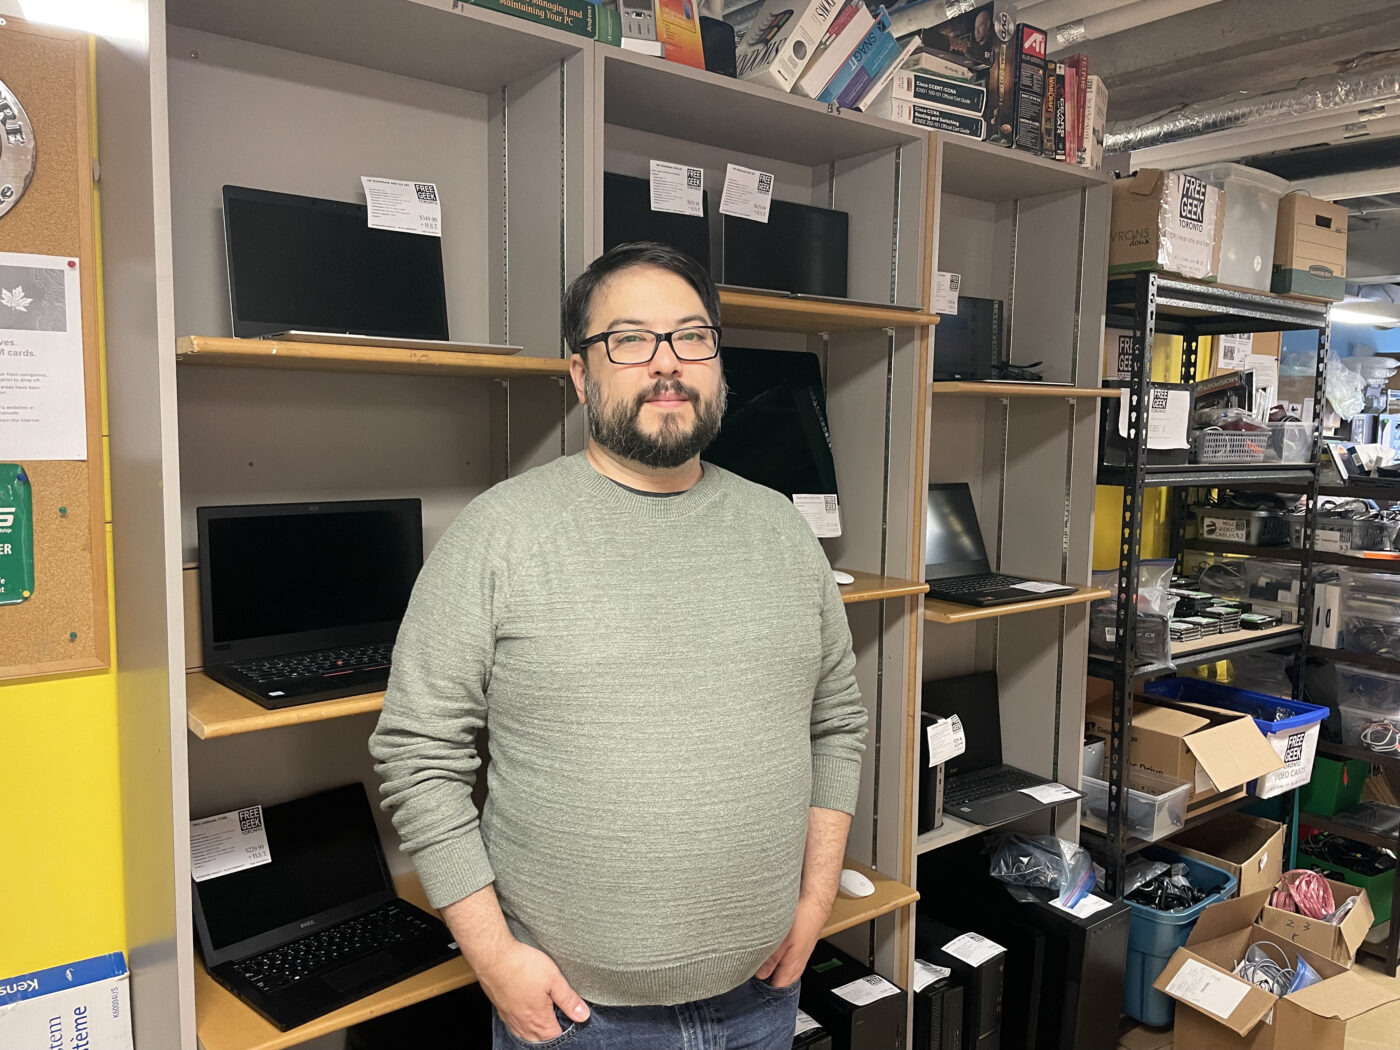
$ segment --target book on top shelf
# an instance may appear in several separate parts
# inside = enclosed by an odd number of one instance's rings
[[[613,20],[600,19],[599,14],[601,8],[588,0],[452,0],[452,11],[460,13],[473,6],[527,20],[549,27],[592,39],[602,39],[607,43],[613,43],[609,28],[614,25]],[[620,18],[616,22],[617,36],[620,41]],[[600,27],[605,32],[605,37],[599,37]]]
[[[968,136],[979,140],[985,138],[985,122],[982,117],[967,112],[944,109],[935,105],[921,103],[902,97],[896,97],[891,90],[892,85],[887,85],[880,95],[865,111],[871,115],[937,131]]]
[[[766,0],[740,43],[736,59],[738,79],[769,86],[785,92],[791,91],[819,44],[826,30],[839,12],[842,0]]]
[[[917,37],[913,38],[914,46],[910,55],[900,67],[910,71],[970,82],[976,82],[978,78],[974,71],[951,56],[933,52],[927,49]]]
[[[664,47],[664,58],[702,70],[706,69],[696,0],[655,0],[656,26],[657,39]]]
[[[1082,54],[1075,54],[1065,60],[1066,72],[1065,94],[1066,114],[1066,163],[1081,164],[1080,158],[1086,146],[1086,129],[1085,125],[1088,83],[1088,57]]]
[[[982,85],[904,70],[894,70],[890,81],[893,95],[916,102],[938,106],[943,109],[966,112],[980,117],[985,109],[986,91]]]
[[[1085,148],[1081,153],[1080,165],[1094,171],[1102,169],[1104,140],[1108,100],[1107,90],[1101,78],[1091,74],[1087,79],[1088,85],[1084,122]]]
[[[917,37],[907,39],[903,48],[888,65],[886,69],[869,85],[864,95],[852,108],[864,112],[882,95],[893,77],[903,66],[919,45]]]
[[[875,14],[874,23],[842,64],[838,71],[818,97],[819,101],[849,106],[858,101],[885,63],[892,62],[898,53],[898,44],[890,32],[890,19],[882,6]]]
[[[793,89],[794,93],[809,98],[817,98],[874,23],[874,17],[862,0],[849,0],[833,20],[811,60],[805,68]]]

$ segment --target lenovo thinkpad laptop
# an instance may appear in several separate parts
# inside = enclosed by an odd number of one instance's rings
[[[213,978],[283,1032],[452,958],[458,953],[449,930],[439,919],[400,899],[394,889],[363,785],[358,782],[266,808],[261,812],[271,862],[193,883],[195,920],[204,964]]]
[[[393,643],[422,562],[421,504],[418,499],[198,507],[204,673],[267,708],[279,708],[382,690],[387,684]]]
[[[926,712],[944,717],[958,716],[963,728],[966,744],[965,751],[946,762],[942,810],[968,822],[988,826],[997,825],[1046,808],[1052,804],[1026,792],[1052,784],[1056,790],[1043,794],[1057,796],[1056,802],[1077,799],[1083,796],[1055,782],[1002,762],[1002,744],[998,684],[995,672],[977,673],[923,683],[922,708]]]
[[[931,598],[976,606],[993,606],[1075,593],[1075,587],[1036,581],[991,572],[969,486],[966,482],[930,484],[926,507],[926,580]]]

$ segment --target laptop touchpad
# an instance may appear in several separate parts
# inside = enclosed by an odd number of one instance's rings
[[[370,982],[376,978],[400,970],[400,964],[394,955],[386,951],[380,951],[366,957],[329,972],[323,976],[323,980],[337,991],[343,992]]]

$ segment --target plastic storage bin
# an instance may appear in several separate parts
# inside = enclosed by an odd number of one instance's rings
[[[1225,191],[1225,212],[1218,278],[1220,283],[1268,292],[1272,279],[1273,255],[1279,202],[1289,188],[1286,180],[1262,171],[1237,164],[1223,163],[1188,170],[1184,173]]]
[[[1236,888],[1236,877],[1223,869],[1196,859],[1182,856],[1161,847],[1147,847],[1138,855],[1144,858],[1186,865],[1193,885],[1212,891],[1202,902],[1179,912],[1162,912],[1130,901],[1126,902],[1131,911],[1122,1008],[1124,1013],[1147,1025],[1162,1026],[1172,1023],[1174,1016],[1174,1001],[1151,987],[1177,949],[1184,946],[1197,919],[1204,908],[1232,896]]]
[[[1339,666],[1335,668],[1338,681],[1338,703],[1359,709],[1383,713],[1400,710],[1400,675],[1361,668]]]
[[[1311,781],[1300,789],[1299,806],[1302,811],[1322,816],[1331,816],[1350,809],[1359,803],[1372,763],[1362,759],[1340,760],[1319,756],[1315,761]]]
[[[1314,550],[1335,553],[1366,550],[1384,551],[1393,549],[1393,543],[1400,528],[1400,522],[1365,519],[1355,519],[1319,514],[1316,519],[1314,533]],[[1303,549],[1303,521],[1301,517],[1290,518],[1290,530],[1289,545],[1295,549]]]
[[[1264,461],[1269,448],[1270,433],[1265,431],[1233,431],[1210,429],[1195,431],[1192,436],[1192,460],[1198,463],[1260,463]]]
[[[1200,539],[1254,545],[1287,545],[1289,535],[1287,519],[1270,511],[1239,508],[1207,507],[1192,507],[1196,523],[1196,537]]]
[[[1297,422],[1272,422],[1267,424],[1270,431],[1270,444],[1267,459],[1281,463],[1309,464],[1312,460],[1312,424]]]
[[[1329,712],[1326,707],[1241,689],[1192,677],[1178,677],[1151,682],[1145,687],[1146,694],[1204,705],[1251,716],[1285,766],[1251,782],[1247,788],[1257,798],[1270,798],[1307,783],[1311,776],[1321,724]]]
[[[1132,769],[1129,773],[1125,818],[1131,835],[1149,841],[1158,841],[1184,826],[1187,804],[1192,785],[1180,779]],[[1082,812],[1103,826],[1107,822],[1108,786],[1106,780],[1086,775],[1082,776]]]
[[[1394,754],[1400,750],[1400,706],[1381,708],[1343,702],[1339,704],[1343,743],[1352,746],[1367,748],[1385,754]]]

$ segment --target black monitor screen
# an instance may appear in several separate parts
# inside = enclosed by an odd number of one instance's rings
[[[998,765],[1002,762],[1002,747],[997,673],[993,672],[977,672],[972,674],[924,682],[922,690],[922,711],[942,717],[958,716],[964,729],[965,752],[947,761],[945,774],[952,776]]]
[[[644,241],[656,241],[678,249],[688,254],[709,271],[711,264],[708,193],[702,193],[703,216],[699,217],[652,210],[649,179],[604,172],[604,249],[608,250],[620,244]]]
[[[448,339],[441,238],[368,228],[365,205],[224,186],[224,215],[234,336],[242,338],[264,336],[292,329],[396,338]]]
[[[773,200],[767,223],[727,215],[723,216],[723,282],[730,285],[768,289],[793,293],[838,297],[847,296],[849,217],[846,212]]]
[[[360,628],[391,637],[404,612],[422,560],[421,504],[417,499],[334,503],[200,508],[201,581],[209,614],[206,648],[335,629]]]
[[[938,579],[988,572],[988,560],[969,486],[965,483],[930,484],[926,507],[925,546],[926,579]]]

